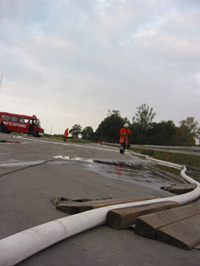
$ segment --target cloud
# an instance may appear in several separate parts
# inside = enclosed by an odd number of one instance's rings
[[[131,121],[139,105],[146,103],[156,111],[158,121],[165,120],[173,120],[176,124],[189,116],[194,116],[200,123],[198,96],[199,98],[199,77],[200,57],[199,16],[200,2],[193,0],[189,1],[173,0],[164,1],[152,0],[141,1],[133,0],[84,1],[80,0],[48,0],[12,0],[14,1],[0,1],[0,73],[4,73],[1,94],[1,110],[19,113],[37,114],[40,118],[45,131],[49,132],[53,124],[53,133],[62,133],[66,126],[70,128],[76,123],[84,127],[89,125],[96,129],[100,123],[105,117],[108,109],[120,111],[122,116],[127,116]]]

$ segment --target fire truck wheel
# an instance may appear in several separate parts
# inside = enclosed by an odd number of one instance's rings
[[[34,136],[37,137],[41,137],[38,132],[39,131],[36,131]]]

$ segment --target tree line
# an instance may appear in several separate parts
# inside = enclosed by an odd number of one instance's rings
[[[154,122],[153,121],[156,115],[152,108],[151,108],[146,104],[142,104],[141,106],[137,107],[137,111],[131,122],[126,118],[121,117],[120,111],[116,110],[108,111],[107,116],[99,125],[96,131],[90,126],[83,128],[78,124],[76,124],[70,129],[69,133],[75,138],[82,137],[82,139],[93,141],[101,141],[113,143],[119,143],[119,130],[123,127],[124,123],[128,123],[131,131],[130,140],[131,144],[157,145],[180,146],[191,146],[195,145],[195,138],[200,141],[200,130],[198,122],[196,121],[194,117],[188,117],[184,120],[180,121],[178,128],[172,120],[166,121],[162,121],[158,123]]]

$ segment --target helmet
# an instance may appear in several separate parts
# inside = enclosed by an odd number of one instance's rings
[[[129,126],[128,123],[125,123],[124,126],[126,128]]]

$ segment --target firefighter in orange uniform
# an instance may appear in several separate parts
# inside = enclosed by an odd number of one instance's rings
[[[68,130],[68,128],[67,128],[64,133],[64,141],[67,142]]]
[[[128,147],[129,147],[129,135],[131,131],[128,127],[128,123],[125,123],[123,128],[120,131],[120,153],[124,154],[125,149]]]

